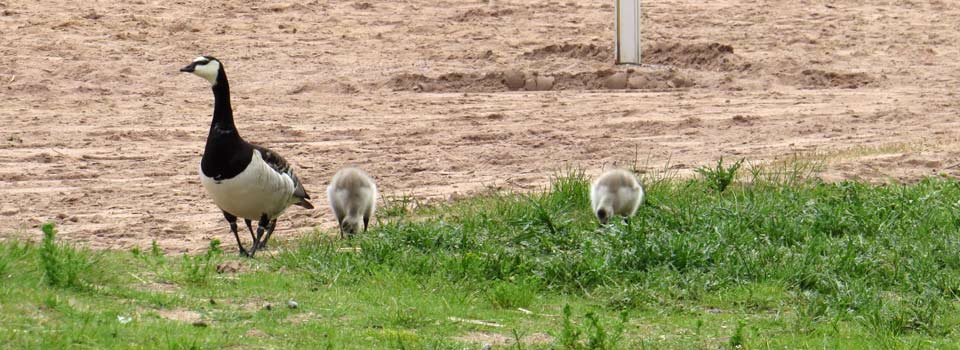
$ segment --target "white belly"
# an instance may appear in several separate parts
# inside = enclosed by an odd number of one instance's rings
[[[201,169],[200,176],[202,185],[221,209],[235,216],[252,220],[259,220],[264,213],[271,219],[275,218],[288,207],[295,202],[293,195],[295,188],[293,181],[288,175],[278,173],[271,168],[263,161],[259,151],[254,150],[252,160],[245,170],[233,178],[217,181],[212,178],[205,176]]]

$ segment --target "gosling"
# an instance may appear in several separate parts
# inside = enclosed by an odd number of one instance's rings
[[[340,169],[333,177],[327,190],[328,198],[332,211],[338,222],[341,238],[349,238],[358,233],[362,225],[363,232],[366,232],[369,222],[375,211],[375,205],[378,194],[376,185],[372,178],[360,169],[352,167]]]
[[[612,216],[621,216],[626,221],[635,214],[644,198],[644,190],[634,174],[624,169],[615,169],[605,172],[592,183],[590,196],[592,209],[601,225],[606,225]]]

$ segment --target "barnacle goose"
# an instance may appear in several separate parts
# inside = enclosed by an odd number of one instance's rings
[[[253,256],[258,249],[264,248],[275,228],[278,216],[291,205],[298,205],[308,209],[313,209],[310,198],[289,164],[277,153],[267,148],[246,142],[239,134],[234,122],[230,99],[229,84],[222,64],[215,57],[201,56],[179,70],[200,76],[211,83],[214,96],[214,108],[213,117],[200,167],[200,176],[202,185],[223,213],[238,243],[241,255]],[[238,217],[243,218],[253,238],[252,247],[248,252],[241,243],[236,222]],[[258,233],[254,234],[251,224],[252,219],[258,221]]]
[[[364,232],[366,231],[370,217],[374,214],[377,195],[377,188],[373,180],[362,170],[352,167],[342,169],[335,174],[327,190],[328,198],[331,208],[337,220],[340,230],[341,238],[347,238],[359,232],[361,225]]]
[[[590,193],[591,205],[594,213],[602,225],[605,225],[612,216],[617,215],[622,216],[625,220],[634,215],[644,198],[644,190],[634,174],[624,169],[614,169],[604,173],[592,184]]]

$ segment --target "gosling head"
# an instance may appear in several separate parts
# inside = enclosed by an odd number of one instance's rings
[[[610,209],[603,207],[597,209],[596,214],[597,217],[601,225],[606,225],[611,215],[612,211]]]
[[[181,72],[185,72],[192,73],[205,79],[211,83],[211,85],[217,85],[218,79],[223,73],[223,69],[221,63],[216,58],[209,56],[200,56],[195,59],[188,65],[180,69]]]
[[[362,217],[351,217],[347,216],[349,217],[344,218],[340,225],[340,228],[345,238],[349,238],[355,235],[361,231],[363,227]]]

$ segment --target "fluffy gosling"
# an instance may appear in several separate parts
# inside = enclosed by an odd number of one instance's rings
[[[601,224],[606,225],[612,216],[621,216],[625,220],[634,215],[644,198],[644,190],[634,174],[624,169],[614,169],[606,172],[596,179],[592,185],[590,194],[592,210]]]
[[[337,172],[332,179],[327,191],[330,206],[338,222],[341,238],[348,238],[360,232],[360,226],[366,232],[369,222],[375,211],[375,205],[378,194],[376,185],[372,178],[358,168],[348,167]]]

